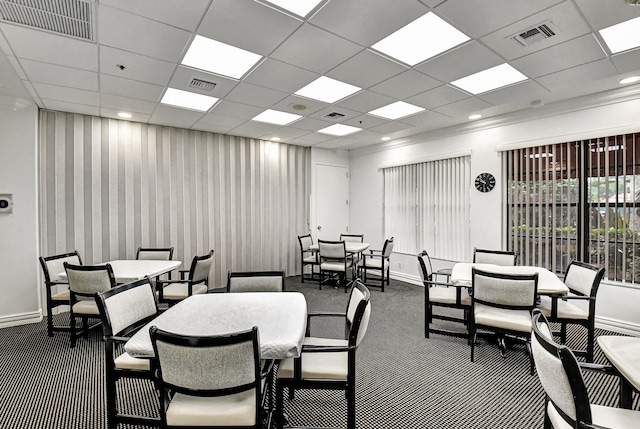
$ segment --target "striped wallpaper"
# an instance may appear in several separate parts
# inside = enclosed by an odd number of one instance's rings
[[[308,232],[310,181],[310,149],[281,143],[66,113],[40,110],[40,183],[41,247],[43,255],[52,255],[77,249],[87,264],[117,259],[134,259],[137,247],[175,247],[174,259],[183,260],[186,269],[194,256],[215,249],[215,260],[210,285],[225,286],[227,270],[285,269],[289,276],[299,272],[299,253],[297,235]]]

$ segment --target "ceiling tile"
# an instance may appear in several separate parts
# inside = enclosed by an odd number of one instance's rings
[[[152,114],[157,103],[155,102],[146,101],[115,95],[103,94],[100,99],[101,107],[121,111],[140,113],[150,115]]]
[[[290,125],[291,127],[304,130],[315,132],[320,129],[330,126],[333,123],[326,120],[321,120],[312,118],[304,117]]]
[[[184,109],[177,108],[170,106],[159,104],[149,119],[149,123],[161,125],[188,129],[204,115],[204,112],[200,112]]]
[[[214,133],[219,134],[229,134],[234,127],[229,127],[221,125],[209,124],[198,122],[192,126],[192,129],[202,131]]]
[[[231,101],[262,107],[270,107],[287,96],[288,94],[283,92],[247,83],[241,82],[227,95],[226,99]]]
[[[532,102],[543,99],[549,92],[548,90],[534,81],[530,80],[526,80],[506,87],[501,88],[478,95],[477,97],[493,105],[506,104],[529,106]]]
[[[410,124],[416,126],[426,126],[430,124],[434,126],[444,126],[450,123],[450,119],[449,117],[439,113],[431,111],[428,111],[420,113],[406,117],[400,119],[402,123]]]
[[[38,62],[24,59],[19,62],[27,76],[32,82],[45,83],[93,91],[98,91],[98,75],[96,72],[66,67],[48,63]]]
[[[640,49],[634,49],[636,50],[629,51],[614,55],[611,57],[611,61],[613,62],[620,73],[626,73],[639,70],[640,66]]]
[[[370,88],[373,91],[397,99],[404,99],[441,85],[442,83],[436,80],[414,70],[409,70],[404,72]]]
[[[279,127],[278,125],[268,124],[263,122],[253,121],[248,121],[243,124],[233,129],[231,132],[233,135],[244,136],[258,139],[265,134],[270,133],[278,129]]]
[[[95,106],[91,106],[75,103],[77,102],[68,102],[56,100],[43,99],[44,108],[50,110],[81,114],[95,116],[100,116],[100,111],[99,107]]]
[[[471,97],[468,94],[449,85],[443,85],[436,88],[429,90],[406,99],[405,101],[411,104],[430,109]]]
[[[265,87],[281,91],[292,93],[296,91],[317,79],[321,75],[269,58],[267,58],[243,80],[244,81]]]
[[[408,128],[408,124],[401,123],[394,121],[390,121],[385,123],[372,127],[368,130],[378,132],[385,135],[393,133]]]
[[[503,59],[476,41],[472,41],[443,54],[416,67],[415,69],[432,77],[446,83],[451,82],[458,79],[492,67],[504,63]]]
[[[304,116],[308,116],[320,110],[329,105],[330,104],[324,102],[294,95],[289,95],[289,96],[280,101],[272,106],[273,109],[291,113],[299,114]],[[307,107],[305,109],[301,109],[302,105]]]
[[[205,115],[196,123],[195,127],[202,125],[213,125],[223,127],[227,127],[230,129],[234,128],[247,121],[245,120],[247,119],[217,114],[215,109]]]
[[[76,103],[91,106],[99,106],[99,94],[95,92],[60,86],[41,83],[33,83],[34,88],[42,99],[63,101],[69,103]]]
[[[100,116],[110,118],[121,120],[126,120],[118,116],[118,113],[122,111],[121,109],[113,109],[105,107],[100,107]],[[146,123],[149,121],[150,115],[141,113],[133,112],[128,112],[133,114],[133,117],[128,120],[129,121],[139,123]]]
[[[342,122],[348,119],[356,117],[361,115],[361,112],[354,111],[343,107],[339,107],[335,105],[331,105],[327,107],[309,116],[309,117],[334,123],[338,122]],[[333,117],[325,116],[332,113],[339,113],[345,116]]]
[[[578,88],[588,86],[594,81],[608,78],[617,75],[617,70],[607,58],[602,60],[596,61],[576,67],[567,69],[540,77],[536,79],[539,83],[548,89],[553,92],[574,91]],[[580,90],[580,94],[584,93]]]
[[[382,118],[367,114],[362,114],[348,119],[344,121],[344,125],[345,124],[358,127],[365,129],[370,129],[374,127],[382,124],[388,122],[388,119]]]
[[[120,77],[164,86],[168,83],[177,65],[171,63],[155,59],[118,49],[103,46],[100,49],[100,72],[106,74],[112,75]],[[117,65],[124,65],[125,69],[121,70]]]
[[[144,82],[121,78],[114,76],[104,74],[100,74],[100,86],[102,93],[115,95],[154,102],[159,102],[164,91],[164,87]]]
[[[8,56],[7,59],[17,74],[19,79],[24,80],[28,80],[28,78],[21,65],[19,60],[17,58],[12,56]]]
[[[640,16],[640,7],[631,7],[622,0],[613,1],[574,0],[582,12],[595,30],[600,30],[615,24],[632,19],[636,17]]]
[[[225,97],[231,90],[237,86],[239,81],[235,79],[213,74],[182,66],[178,66],[169,84],[169,87],[202,94],[219,98]],[[209,91],[191,87],[189,85],[193,78],[211,82],[216,84],[213,90]]]
[[[479,99],[475,97],[466,99],[433,109],[433,110],[437,112],[455,119],[456,118],[466,118],[471,114],[481,111],[492,106],[491,104]]]
[[[392,103],[396,100],[394,99],[374,92],[363,90],[337,103],[335,106],[344,107],[361,112],[367,112]]]
[[[327,73],[327,76],[362,88],[368,88],[389,78],[407,70],[407,67],[403,66],[367,49],[365,49]],[[368,71],[363,74],[363,70]]]
[[[216,114],[235,117],[239,118],[243,118],[247,120],[263,112],[264,108],[233,102],[225,99],[218,102],[213,108],[212,112]]]
[[[100,0],[101,4],[123,10],[157,21],[190,31],[194,31],[199,23],[203,14],[209,6],[210,0],[165,0],[161,1],[153,0]]]
[[[290,127],[283,127],[274,130],[263,135],[260,138],[264,140],[269,140],[273,137],[278,137],[284,142],[307,135],[309,132],[305,130],[298,129]]]

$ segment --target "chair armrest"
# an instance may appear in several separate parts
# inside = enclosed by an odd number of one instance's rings
[[[370,254],[380,254],[380,255],[382,254],[382,250],[379,250],[371,249],[369,250]]]
[[[595,299],[595,297],[585,296],[576,295],[573,295],[569,296],[563,296],[559,298],[565,301],[570,300],[585,300],[587,301]]]
[[[579,362],[579,367],[583,370],[592,371],[609,375],[619,376],[619,374],[615,368],[611,365],[595,364],[596,363]]]
[[[176,280],[167,279],[165,280],[158,280],[157,279],[156,284],[161,286],[165,284],[176,283],[184,283],[188,280],[184,279]]]
[[[337,317],[346,318],[346,314],[341,312],[311,312],[307,314],[307,324],[306,329],[305,336],[310,336],[311,324],[311,318],[314,317]]]
[[[187,278],[187,274],[191,271],[190,270],[186,270],[182,269],[184,270],[178,270],[180,277],[181,280],[185,280]]]
[[[61,285],[68,285],[68,281],[66,280],[53,280],[55,281],[50,281],[48,282],[48,286]]]

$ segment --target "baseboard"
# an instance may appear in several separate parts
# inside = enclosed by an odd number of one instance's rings
[[[9,327],[33,323],[38,323],[42,321],[43,317],[42,311],[38,310],[33,312],[6,316],[0,317],[0,328],[5,328]]]
[[[396,280],[402,281],[406,283],[415,284],[413,285],[423,286],[423,284],[421,278],[417,276],[410,275],[405,273],[393,271],[390,272],[390,277]]]

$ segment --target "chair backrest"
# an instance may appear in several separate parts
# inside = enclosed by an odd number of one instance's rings
[[[394,244],[394,238],[392,237],[389,239],[385,240],[385,242],[382,250],[382,254],[384,258],[389,259],[392,253]]]
[[[118,286],[103,292],[97,293],[95,299],[101,316],[103,332],[106,339],[115,336],[127,336],[145,325],[159,314],[158,303],[154,288],[149,279],[145,278],[134,282]]]
[[[261,383],[260,374],[260,352],[258,338],[258,328],[254,327],[250,330],[222,335],[210,336],[186,336],[163,331],[152,325],[149,332],[157,361],[159,382],[164,387],[182,393],[198,396],[219,396],[251,390],[255,390],[256,404],[256,414],[259,410],[260,390]]]
[[[478,249],[474,249],[473,263],[479,263],[492,264],[504,266],[516,266],[517,256],[516,252],[496,250]]]
[[[326,259],[346,259],[346,247],[344,241],[334,241],[318,240],[319,252],[320,257]]]
[[[364,234],[355,234],[341,233],[340,236],[340,241],[351,242],[360,242],[360,243],[364,242]]]
[[[208,279],[213,261],[214,250],[210,250],[208,254],[201,256],[195,256],[192,261],[189,272],[189,280],[192,284],[196,284],[209,281]]]
[[[146,248],[140,247],[137,249],[136,258],[138,260],[172,260],[174,248],[173,247],[163,248]]]
[[[604,268],[599,268],[596,266],[573,260],[570,264],[567,269],[564,280],[565,285],[574,293],[585,296],[589,296],[595,298],[598,289],[605,272]]]
[[[45,284],[50,285],[52,282],[63,283],[57,279],[57,275],[65,271],[64,264],[66,262],[75,265],[82,265],[81,257],[77,251],[73,251],[73,252],[51,256],[45,257],[40,257],[39,259],[43,272]]]
[[[309,251],[311,246],[312,244],[313,246],[313,240],[312,235],[308,234],[306,235],[298,236],[298,239],[300,246],[302,252]]]
[[[548,415],[554,427],[579,427],[576,422],[591,424],[592,418],[588,395],[578,362],[570,349],[565,346],[557,344],[553,341],[550,327],[544,315],[538,310],[534,310],[532,318],[533,329],[531,337],[531,349],[537,373],[548,399],[552,403],[547,408]],[[554,424],[554,420],[559,423],[560,418],[564,424]]]
[[[285,273],[283,269],[282,271],[265,271],[243,272],[238,272],[228,271],[227,292],[283,292],[285,285]]]
[[[100,265],[75,265],[65,262],[64,266],[67,276],[71,293],[83,297],[90,297],[93,299],[95,293],[103,292],[116,286],[116,283],[112,268],[110,264]]]
[[[346,312],[347,327],[349,344],[351,345],[358,346],[362,340],[367,330],[371,312],[370,291],[360,279],[357,279],[352,282],[352,286]]]
[[[426,250],[424,250],[416,256],[418,260],[420,269],[419,272],[423,283],[428,281],[432,281],[433,275],[433,270],[429,255]],[[424,286],[427,287],[427,285]]]
[[[526,274],[513,274],[495,273],[472,268],[472,301],[491,306],[496,307],[512,309],[531,309],[535,308],[538,280],[538,273]]]

